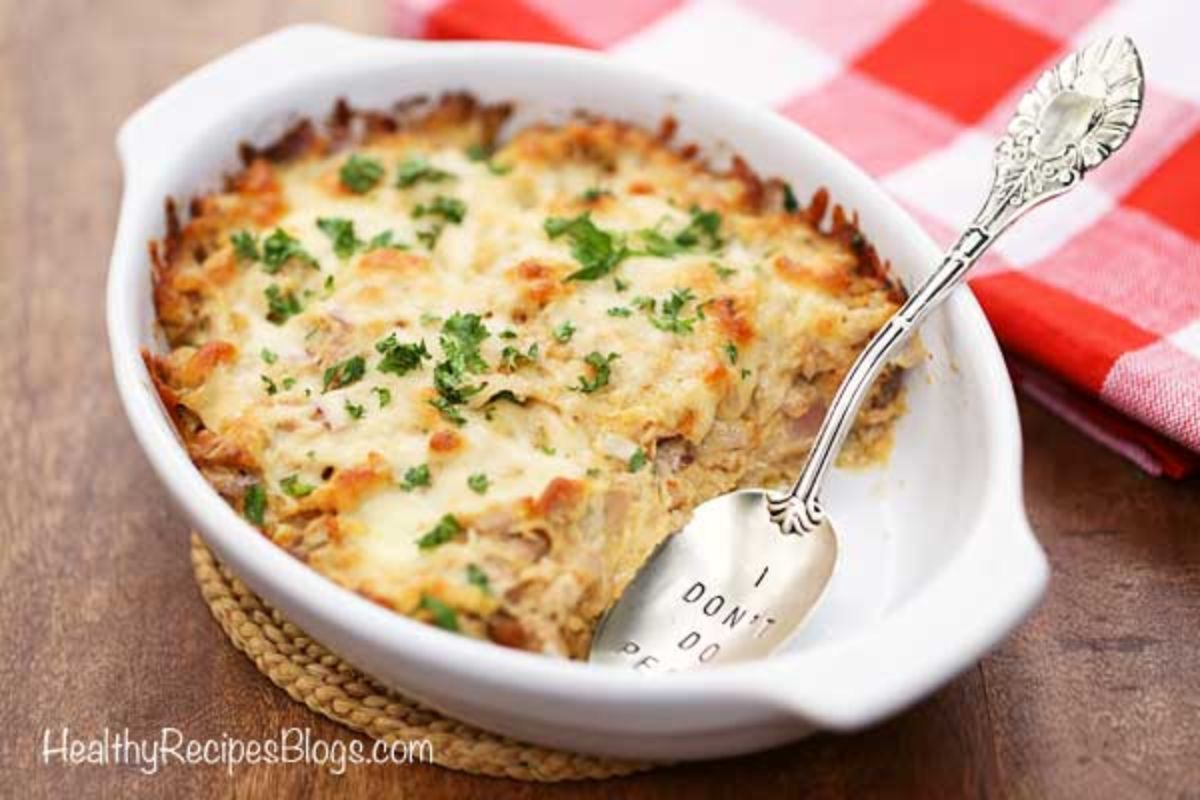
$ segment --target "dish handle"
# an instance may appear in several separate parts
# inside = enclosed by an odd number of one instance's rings
[[[780,664],[781,671],[766,692],[777,706],[819,728],[840,731],[858,730],[905,708],[965,671],[1014,629],[1033,610],[1045,591],[1049,571],[1047,560],[1023,513],[1012,514],[1012,508],[1023,509],[1018,488],[1016,502],[998,502],[994,493],[979,528],[952,565],[919,596],[893,612],[877,631]]]
[[[189,136],[196,123],[250,99],[259,88],[259,82],[248,78],[267,75],[295,75],[325,68],[333,60],[350,52],[360,53],[364,45],[379,40],[324,25],[305,24],[287,27],[254,40],[193,72],[148,102],[132,114],[117,132],[116,145],[127,180],[146,165],[153,165]],[[400,40],[388,40],[387,44],[394,48]]]

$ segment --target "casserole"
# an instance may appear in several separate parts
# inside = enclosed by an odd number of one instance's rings
[[[550,660],[461,638],[403,619],[322,578],[260,536],[223,501],[188,461],[138,354],[141,346],[158,350],[145,241],[162,236],[161,198],[189,197],[235,166],[232,143],[273,141],[298,115],[320,116],[342,95],[356,106],[383,107],[399,97],[464,89],[487,101],[514,100],[519,123],[560,118],[577,106],[651,127],[666,113],[678,119],[680,137],[714,153],[729,145],[765,174],[785,176],[801,187],[827,186],[835,200],[860,213],[862,228],[909,286],[936,263],[939,253],[915,224],[864,175],[819,141],[769,112],[712,97],[598,56],[553,47],[497,44],[424,44],[371,39],[318,27],[299,27],[260,39],[196,72],[134,114],[117,137],[126,183],[107,290],[109,333],[117,384],[135,434],[167,488],[216,554],[253,589],[317,639],[378,679],[455,716],[490,729],[551,746],[637,758],[695,758],[745,752],[792,739],[816,728],[848,729],[864,725],[910,704],[972,663],[1029,611],[1044,587],[1047,566],[1024,517],[1020,495],[1020,441],[1012,392],[995,342],[970,294],[962,291],[922,329],[927,358],[908,379],[908,411],[896,428],[893,456],[878,471],[838,472],[828,486],[827,505],[839,519],[843,555],[823,606],[799,638],[770,660],[686,674],[649,676]]]
[[[740,486],[782,485],[798,472],[838,384],[865,343],[905,298],[868,242],[823,189],[803,205],[788,184],[758,176],[740,159],[720,172],[691,145],[673,143],[671,118],[655,132],[594,115],[509,132],[504,124],[511,108],[455,93],[426,101],[399,100],[394,111],[358,110],[340,102],[324,126],[304,119],[271,146],[243,150],[246,166],[220,191],[191,198],[185,223],[171,202],[165,238],[149,242],[158,322],[172,349],[144,357],[193,461],[222,495],[266,536],[322,574],[389,608],[468,636],[560,657],[586,657],[595,624],[653,550],[705,500]],[[879,381],[842,456],[847,463],[872,463],[886,456],[893,422],[904,410],[902,367],[921,357],[917,347],[906,350]]]

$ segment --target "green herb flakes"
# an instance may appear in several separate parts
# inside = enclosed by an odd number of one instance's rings
[[[553,335],[556,341],[564,344],[570,341],[576,331],[576,327],[569,321],[565,321],[553,329]]]
[[[491,590],[489,579],[487,574],[474,563],[466,565],[466,576],[469,584],[477,587],[483,591],[490,594]]]
[[[467,214],[467,206],[462,200],[438,194],[429,204],[417,204],[412,213],[413,218],[421,218],[425,216],[438,216],[450,223],[457,224],[461,223]]]
[[[455,407],[464,404],[474,395],[483,389],[486,384],[468,384],[467,376],[471,374],[483,374],[489,367],[480,354],[480,344],[491,335],[478,315],[455,312],[443,323],[440,342],[445,358],[434,367],[434,384],[439,396],[430,401],[446,419],[457,425],[465,424],[465,419]]]
[[[595,392],[609,384],[611,373],[611,363],[619,358],[619,354],[610,353],[606,356],[597,351],[593,351],[585,357],[584,361],[592,368],[592,376],[581,375],[578,379],[580,384],[572,388],[578,391],[589,394]]]
[[[471,161],[483,163],[491,174],[498,176],[503,176],[512,170],[512,165],[506,165],[498,164],[492,160],[492,151],[480,144],[473,144],[466,149],[466,154]]]
[[[288,496],[294,498],[302,498],[314,491],[316,487],[301,480],[298,475],[294,474],[283,478],[280,482],[280,489]]]
[[[421,464],[407,469],[404,474],[403,480],[400,484],[400,488],[405,491],[411,491],[418,488],[431,486],[431,472],[428,464]]]
[[[436,183],[454,178],[452,173],[434,167],[426,159],[419,157],[409,157],[400,163],[395,184],[396,188],[409,188],[420,182]]]
[[[238,259],[246,261],[258,261],[260,258],[259,247],[257,239],[254,235],[244,229],[231,234],[230,239]]]
[[[457,613],[448,605],[442,601],[430,595],[422,595],[420,602],[420,608],[431,615],[433,623],[438,627],[451,632],[459,632]]]
[[[421,551],[430,550],[453,540],[463,529],[455,517],[451,514],[445,514],[436,525],[418,540],[418,546]]]
[[[423,340],[417,343],[403,344],[398,341],[394,332],[384,339],[376,343],[375,348],[383,356],[376,368],[381,372],[394,374],[402,376],[421,367],[422,361],[432,358]]]
[[[316,222],[317,227],[332,241],[334,251],[338,258],[344,260],[353,256],[356,251],[364,246],[363,242],[357,238],[352,220],[341,218],[318,218]]]
[[[243,499],[243,513],[246,519],[259,526],[264,524],[266,504],[266,496],[265,492],[260,484],[254,483],[246,488]]]
[[[669,297],[661,302],[657,314],[652,305],[648,310],[651,323],[660,330],[682,335],[692,333],[694,324],[703,319],[703,312],[698,306],[694,317],[683,317],[684,308],[694,300],[694,293],[688,288],[674,290]]]
[[[323,393],[348,386],[360,380],[365,373],[365,359],[361,356],[355,356],[331,366],[325,370],[323,378]]]
[[[353,153],[340,169],[339,176],[342,185],[356,194],[365,194],[375,187],[382,180],[384,173],[384,167],[378,160]]]
[[[408,246],[396,240],[394,232],[389,229],[376,235],[369,240],[365,247],[365,252],[371,252],[380,249],[393,249],[406,250]]]
[[[304,249],[299,240],[289,234],[281,228],[276,228],[262,243],[262,262],[266,271],[271,274],[278,272],[285,264],[292,260],[298,261],[319,269],[316,259]]]
[[[567,276],[566,280],[595,280],[610,274],[624,258],[630,254],[617,235],[602,230],[593,223],[587,212],[573,218],[550,217],[544,222],[544,230],[551,240],[564,236],[570,241],[572,255],[582,268]]]
[[[728,268],[716,262],[713,262],[709,265],[720,280],[724,281],[736,273],[737,269]]]
[[[290,318],[302,312],[302,305],[291,290],[284,292],[275,284],[271,284],[264,291],[268,306],[267,320],[277,325],[282,325]]]

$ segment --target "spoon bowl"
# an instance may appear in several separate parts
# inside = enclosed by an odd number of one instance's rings
[[[717,497],[699,506],[685,528],[663,543],[624,593],[621,600],[602,621],[593,640],[591,660],[596,663],[623,666],[642,671],[671,671],[757,657],[774,649],[801,627],[819,602],[834,571],[838,553],[837,539],[828,520],[807,536],[783,536],[766,511],[767,494],[760,490],[741,490]]]

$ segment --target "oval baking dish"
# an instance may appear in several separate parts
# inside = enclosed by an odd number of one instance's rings
[[[836,201],[859,213],[864,231],[908,286],[934,266],[940,254],[915,223],[866,176],[820,141],[771,112],[713,97],[590,53],[548,46],[464,43],[413,43],[363,37],[321,27],[296,27],[258,40],[195,72],[133,114],[117,138],[126,184],[110,271],[107,304],[110,343],[118,388],[135,434],[167,489],[215,553],[254,590],[317,639],[382,681],[453,715],[490,729],[551,746],[637,758],[691,758],[736,754],[776,744],[816,730],[860,727],[910,704],[969,666],[1019,622],[1042,594],[1048,570],[1024,516],[1020,489],[1020,437],[1012,393],[998,348],[971,294],[962,291],[922,329],[928,358],[907,376],[909,410],[897,426],[894,453],[880,469],[835,474],[826,497],[843,533],[842,557],[825,601],[807,629],[784,651],[762,662],[674,675],[645,675],[541,657],[450,634],[399,616],[321,577],[256,532],[212,488],[190,462],[155,392],[138,349],[159,350],[145,242],[163,234],[162,199],[202,193],[235,167],[238,141],[270,142],[300,116],[320,117],[341,97],[360,107],[385,107],[401,97],[466,90],[486,102],[514,101],[516,128],[536,120],[559,120],[578,107],[652,128],[667,113],[678,119],[680,140],[696,142],[715,157],[735,150],[763,174],[783,176],[805,192],[824,185]]]

